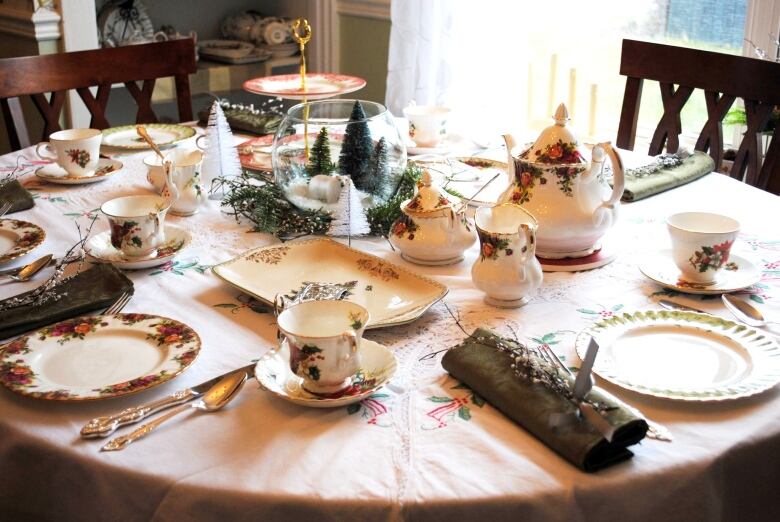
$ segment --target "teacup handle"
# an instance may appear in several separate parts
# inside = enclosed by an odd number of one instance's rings
[[[208,140],[207,135],[203,134],[197,137],[195,141],[196,147],[197,147],[202,151],[206,151],[206,149],[208,145],[206,144],[203,145],[200,143],[202,139]]]
[[[350,349],[348,353],[343,354],[338,363],[340,368],[347,364],[348,361],[353,358],[358,349],[357,342],[357,333],[353,330],[348,330],[350,331],[344,332],[343,336],[346,337],[350,345]]]
[[[48,160],[57,160],[56,154],[53,150],[50,142],[40,142],[36,147],[35,151],[38,156],[43,159]],[[42,150],[52,153],[52,156],[47,155],[42,153]]]
[[[149,217],[153,219],[154,223],[154,235],[156,236],[160,233],[161,223],[160,217],[159,213],[150,213]]]

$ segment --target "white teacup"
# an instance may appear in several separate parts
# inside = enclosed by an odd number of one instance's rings
[[[332,300],[303,302],[286,309],[278,315],[277,322],[280,332],[287,340],[290,350],[290,367],[293,372],[303,379],[303,387],[312,393],[323,394],[333,394],[341,391],[350,386],[360,366],[360,348],[363,332],[369,319],[369,312],[360,305],[348,301]]]
[[[43,159],[52,160],[65,170],[72,176],[81,177],[92,175],[98,166],[100,147],[102,139],[102,131],[95,129],[70,129],[55,132],[50,135],[48,142],[40,142],[36,148],[36,154]]]
[[[672,242],[672,254],[675,263],[681,271],[681,278],[686,281],[703,284],[710,284],[715,281],[718,271],[727,266],[732,246],[738,234],[740,227],[740,223],[729,217],[719,214],[700,212],[685,212],[672,215],[667,218],[667,226]]]
[[[156,153],[152,153],[144,157],[143,162],[147,169],[147,180],[153,187],[156,192],[160,193],[165,183],[165,173],[162,164],[162,160]]]
[[[112,246],[120,251],[127,257],[141,257],[155,255],[157,247],[165,242],[164,229],[164,222],[169,206],[169,201],[159,196],[127,196],[109,200],[101,206],[101,211],[108,219],[110,225],[111,239]]]
[[[409,122],[409,128],[408,132],[409,136],[418,147],[436,147],[443,141],[447,134],[447,119],[451,110],[445,107],[437,106],[420,106],[413,104],[403,108],[403,113],[405,117]]]

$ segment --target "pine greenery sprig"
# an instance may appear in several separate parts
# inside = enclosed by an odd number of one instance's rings
[[[299,209],[287,200],[282,189],[274,180],[271,174],[244,171],[242,177],[223,180],[227,195],[222,201],[222,207],[230,207],[237,221],[242,216],[253,223],[255,231],[272,234],[282,239],[289,239],[303,235],[324,234],[328,229],[332,218],[327,212]]]
[[[422,177],[422,169],[410,163],[402,174],[399,181],[398,187],[394,195],[387,200],[367,210],[366,213],[369,224],[371,228],[371,233],[377,235],[387,236],[394,221],[402,215],[401,204],[406,200],[412,197],[417,183]]]

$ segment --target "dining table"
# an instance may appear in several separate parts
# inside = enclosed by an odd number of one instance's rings
[[[604,241],[618,253],[614,261],[601,268],[579,272],[546,272],[541,288],[527,305],[513,310],[489,307],[471,281],[471,268],[479,254],[479,243],[470,248],[461,262],[447,266],[418,266],[405,261],[384,238],[366,237],[336,239],[447,286],[449,293],[419,318],[407,324],[367,330],[364,337],[391,348],[399,364],[391,381],[360,403],[333,409],[307,408],[281,400],[250,380],[232,403],[214,413],[189,412],[120,452],[100,452],[103,439],[81,439],[78,430],[90,419],[158,398],[255,361],[277,345],[277,330],[273,311],[216,276],[210,269],[253,248],[278,242],[272,235],[253,232],[251,223],[237,219],[216,199],[205,200],[195,216],[168,216],[167,222],[189,230],[193,242],[174,259],[158,267],[125,271],[136,289],[125,311],[160,315],[190,325],[202,339],[202,351],[189,369],[170,381],[137,394],[95,401],[56,401],[33,399],[0,388],[0,520],[109,520],[113,521],[250,520],[416,521],[485,520],[563,521],[582,520],[678,521],[780,520],[780,391],[776,387],[748,398],[697,402],[657,398],[625,389],[597,376],[596,383],[671,432],[672,442],[646,439],[632,448],[634,458],[594,473],[578,470],[443,370],[441,355],[476,328],[485,327],[533,346],[548,345],[570,367],[581,365],[574,348],[578,333],[596,321],[635,311],[660,310],[658,299],[670,299],[734,321],[717,296],[687,294],[663,288],[641,274],[639,264],[670,246],[665,220],[671,213],[694,210],[728,214],[742,224],[734,250],[761,270],[761,282],[736,293],[760,307],[769,318],[780,318],[780,198],[722,174],[714,173],[644,200],[621,205],[619,219]],[[0,157],[0,174],[14,170],[36,200],[33,208],[7,216],[35,223],[47,232],[42,247],[6,266],[19,266],[45,253],[61,256],[96,217],[93,234],[108,229],[100,204],[118,196],[152,193],[143,161],[149,150],[110,154],[124,164],[122,170],[101,183],[68,186],[47,184],[33,175],[42,163],[31,147]],[[27,282],[0,282],[0,299],[37,287],[49,271]],[[654,366],[680,373],[692,361],[670,357]],[[194,147],[194,137],[177,145]]]

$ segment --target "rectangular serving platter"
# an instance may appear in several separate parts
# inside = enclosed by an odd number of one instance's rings
[[[212,271],[220,278],[244,292],[270,305],[279,297],[289,296],[299,291],[309,282],[347,284],[356,282],[346,298],[367,308],[371,316],[367,328],[378,328],[406,324],[418,318],[429,308],[444,297],[448,291],[446,286],[375,256],[352,248],[327,238],[315,238],[258,248],[248,251],[233,259],[214,266]]]

